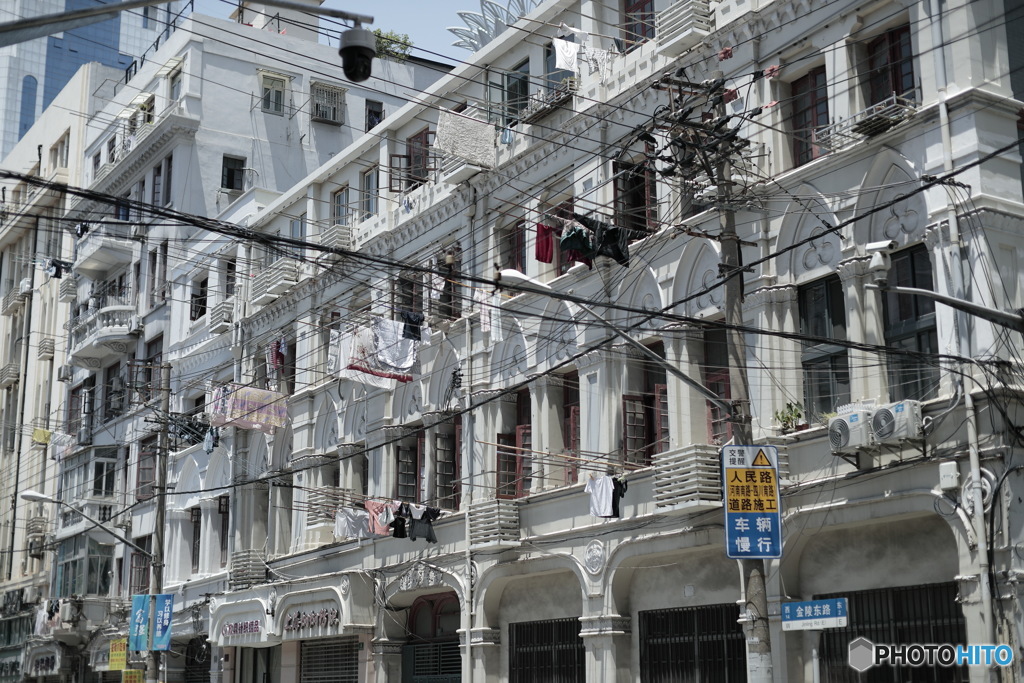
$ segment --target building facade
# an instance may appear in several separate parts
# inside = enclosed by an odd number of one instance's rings
[[[277,106],[304,102],[320,67],[239,66],[262,87],[239,106],[235,88],[199,93],[211,70],[229,57],[204,41],[174,43],[84,146],[85,174],[100,195],[70,207],[89,226],[76,245],[78,317],[112,314],[117,334],[100,344],[84,343],[70,323],[71,397],[127,371],[126,391],[141,393],[90,445],[115,449],[125,497],[111,513],[131,519],[130,538],[145,547],[164,504],[164,590],[176,596],[167,680],[292,683],[331,681],[742,680],[747,674],[747,621],[768,621],[772,681],[854,681],[847,645],[859,636],[877,643],[1007,644],[1017,660],[1000,672],[984,667],[917,670],[931,681],[1020,680],[1019,330],[887,286],[913,287],[1009,312],[1021,308],[1024,205],[1019,138],[1019,22],[1001,3],[629,1],[547,0],[435,84],[411,80],[419,96],[379,121],[364,101],[346,99],[352,136],[308,151],[329,108],[275,118]],[[746,598],[734,555],[747,548],[725,518],[720,448],[735,444],[729,402],[747,393],[755,444],[777,447],[782,556],[765,562],[767,605]],[[846,596],[848,625],[822,630],[788,630],[781,619],[786,603]],[[726,321],[722,241],[734,225],[741,248],[742,319]],[[122,596],[148,592],[146,564],[110,550]],[[108,135],[139,117],[152,128],[106,171]],[[255,123],[231,139],[209,117],[239,111]],[[120,276],[137,287],[127,301],[91,301]],[[170,411],[162,415],[153,372],[170,363]],[[739,330],[744,392],[727,341]],[[909,670],[878,667],[871,680],[905,680]],[[166,496],[152,490],[163,455],[169,472]],[[87,220],[119,197],[112,223]],[[100,671],[105,635],[89,644]]]

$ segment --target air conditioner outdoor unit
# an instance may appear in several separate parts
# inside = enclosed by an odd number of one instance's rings
[[[32,291],[32,282],[31,278],[25,278],[20,281],[19,290],[20,295],[29,295]]]
[[[58,369],[57,377],[58,381],[65,382],[71,382],[73,375],[73,370],[72,366],[68,365],[61,365]]]
[[[922,417],[921,404],[917,401],[907,400],[879,407],[875,410],[871,419],[871,426],[874,437],[879,443],[897,443],[904,440],[920,438],[922,434]]]
[[[871,430],[872,411],[860,409],[830,419],[828,432],[831,449],[834,454],[852,453],[874,445],[874,436]]]
[[[77,441],[79,445],[90,445],[92,442],[92,433],[90,429],[83,427],[78,430],[77,437]]]
[[[68,623],[74,622],[77,616],[77,611],[73,603],[69,600],[65,600],[60,603],[59,612],[59,617],[61,622]]]

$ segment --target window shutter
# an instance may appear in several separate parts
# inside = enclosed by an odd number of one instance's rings
[[[512,433],[497,434],[497,498],[514,498],[516,493],[515,487],[517,474],[516,465],[516,434]]]
[[[565,467],[565,483],[569,485],[577,483],[578,479],[580,450],[580,406],[570,406],[565,431],[566,439],[565,448],[572,459],[567,460]]]
[[[642,465],[647,463],[648,428],[646,407],[642,396],[632,395],[623,395],[623,438],[622,443],[624,462],[629,464]]]
[[[531,425],[517,425],[516,430],[517,457],[516,462],[516,497],[526,496],[532,489],[532,430]]]
[[[409,185],[410,156],[402,154],[389,154],[389,191],[395,193],[400,193],[405,192]]]
[[[654,407],[655,417],[654,421],[655,435],[653,454],[662,453],[670,449],[669,411],[667,384],[654,384]]]

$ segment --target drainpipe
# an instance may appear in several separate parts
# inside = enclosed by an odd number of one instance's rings
[[[19,495],[18,485],[20,481],[23,435],[23,429],[15,429],[16,443],[15,447],[16,461],[13,479],[13,492],[11,502],[11,508],[12,512],[6,579],[12,580],[16,538],[17,503]],[[25,308],[21,340],[22,348],[21,368],[19,370],[19,396],[18,423],[24,418],[27,389],[26,385],[33,302],[32,292],[30,291]],[[34,221],[32,232],[32,243],[33,253],[36,252],[39,218]],[[29,277],[34,288],[35,269]],[[20,280],[13,284],[20,288]]]
[[[977,543],[979,586],[988,643],[995,643],[996,630],[989,562],[989,540],[985,521],[976,411],[971,389],[965,386],[963,390],[973,504],[972,517]],[[939,0],[929,0],[930,26],[933,46],[932,50],[938,98],[944,172],[948,173],[954,170],[947,95],[947,69],[943,44],[940,4]],[[949,228],[949,276],[956,298],[967,299],[963,279],[958,218],[955,204],[947,198],[947,220]],[[955,311],[957,355],[972,351],[965,316],[962,312]],[[956,381],[966,382],[962,376]]]
[[[474,477],[475,412],[470,410],[464,414],[464,422],[462,432],[463,448],[467,455],[466,460],[467,472],[463,473],[463,493],[462,502],[465,509],[465,607],[463,617],[463,627],[465,635],[465,663],[463,667],[463,682],[472,683],[474,670],[472,655],[472,630],[475,613],[474,602],[471,543],[470,507]],[[471,409],[473,381],[472,364],[472,324],[466,327],[466,373],[465,390],[467,407]],[[468,225],[468,235],[474,235],[478,205],[477,189],[473,188],[469,205],[467,209]],[[476,240],[470,239],[467,264],[479,271],[476,262]]]

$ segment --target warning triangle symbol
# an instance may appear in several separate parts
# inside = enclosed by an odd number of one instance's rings
[[[751,466],[756,467],[770,467],[772,466],[771,462],[768,458],[763,450],[759,450],[751,465]]]

